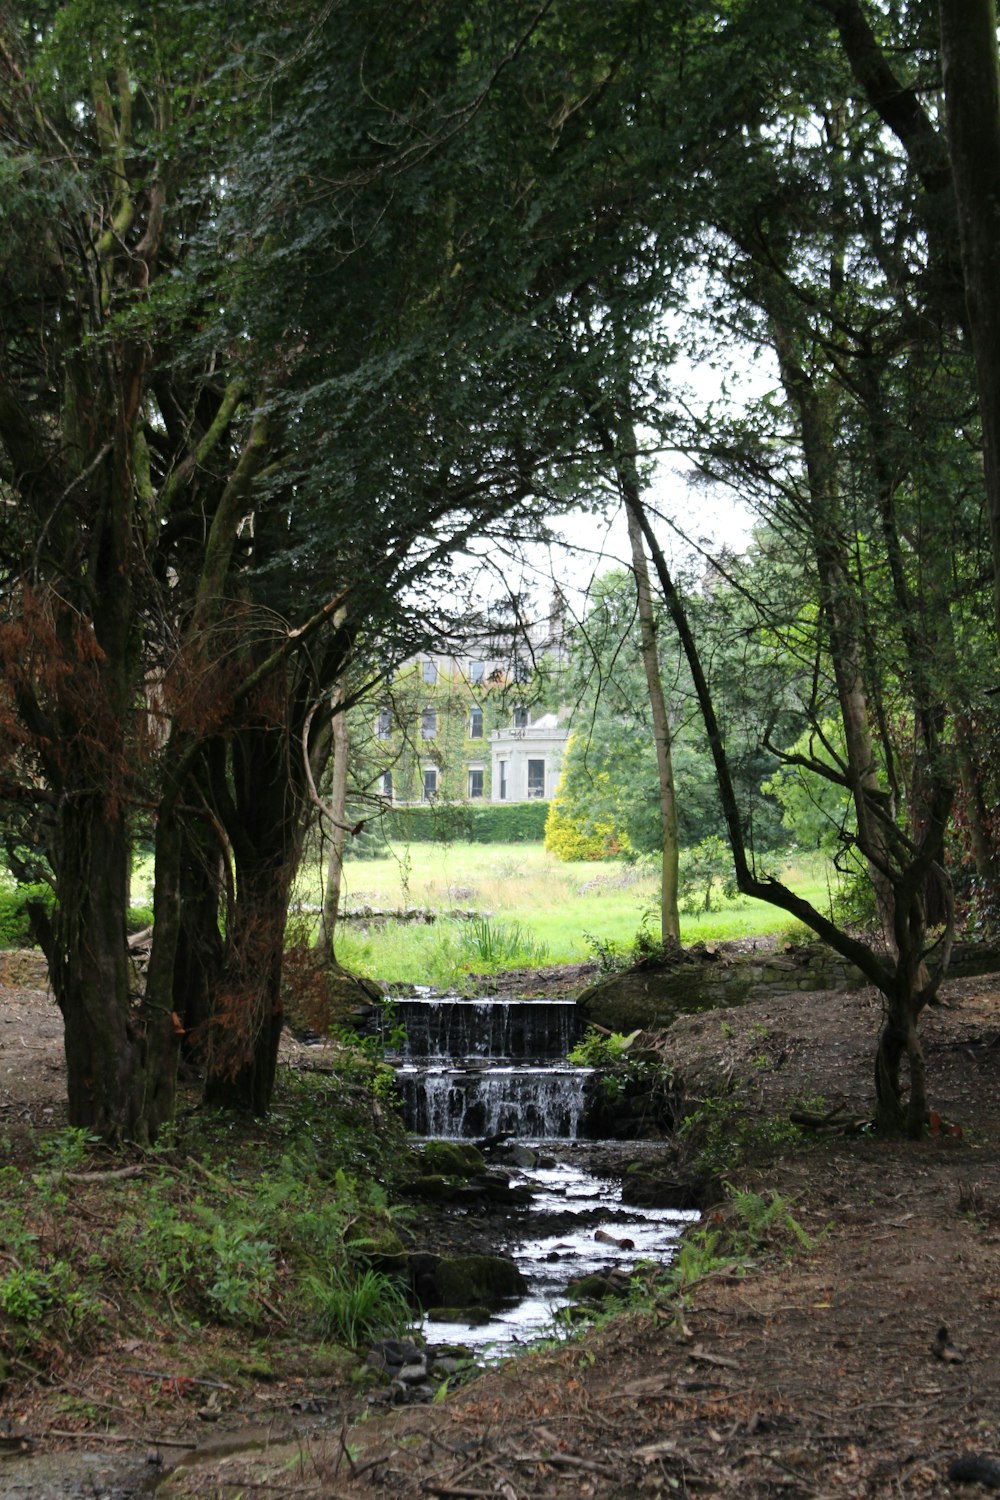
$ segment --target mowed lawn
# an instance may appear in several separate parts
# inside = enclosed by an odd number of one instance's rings
[[[489,917],[487,925],[441,919],[431,925],[395,924],[364,929],[352,922],[342,924],[337,940],[338,958],[348,966],[376,976],[439,983],[464,971],[501,966],[506,951],[508,965],[579,962],[593,956],[595,944],[628,946],[644,923],[654,936],[659,930],[659,877],[654,863],[614,861],[566,863],[549,855],[541,844],[491,845],[455,843],[400,846],[391,857],[346,861],[343,904],[349,909],[365,905],[380,909],[420,908],[439,913],[470,910]],[[682,914],[682,941],[721,940],[766,933],[804,933],[785,913],[756,901],[741,899],[708,913]],[[794,883],[795,890],[826,910],[829,905],[826,865],[815,859],[774,864],[771,871]],[[320,901],[319,868],[303,871],[298,900],[308,907]]]

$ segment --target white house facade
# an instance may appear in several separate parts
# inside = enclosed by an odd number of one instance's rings
[[[527,711],[515,711],[513,725],[494,730],[491,734],[491,801],[496,802],[521,802],[533,800],[551,800],[560,777],[568,730],[559,727],[556,715],[551,713],[543,714],[533,723],[529,722]]]

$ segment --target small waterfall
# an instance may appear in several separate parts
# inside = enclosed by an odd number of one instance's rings
[[[394,1003],[395,1019],[405,1032],[406,1040],[402,1053],[404,1061],[458,1061],[470,1059],[515,1060],[530,1062],[564,1058],[579,1034],[575,1002],[492,999],[464,999],[449,997],[401,1000]]]
[[[552,1139],[574,1139],[577,1135],[584,1103],[583,1086],[589,1070],[559,1067],[488,1068],[481,1071],[446,1068],[420,1070],[403,1068],[396,1073],[408,1128],[424,1136],[479,1139],[507,1132],[521,1138]]]
[[[580,1030],[574,1001],[492,1000],[445,997],[401,1000],[394,1004],[394,1021],[406,1032],[396,1074],[407,1127],[420,1135],[477,1139],[508,1132],[522,1139],[574,1139],[578,1133],[584,1105],[584,1082],[590,1071],[573,1067],[564,1061]]]

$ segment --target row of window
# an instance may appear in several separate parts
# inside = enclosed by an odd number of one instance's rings
[[[529,759],[527,763],[527,798],[532,799],[542,799],[545,793],[545,761],[541,759]],[[439,769],[430,765],[422,770],[422,801],[427,802],[435,801],[439,790]],[[467,770],[467,798],[472,801],[484,797],[484,768],[470,766]],[[509,796],[508,763],[505,759],[498,762],[498,800],[507,801]],[[393,777],[391,769],[381,773],[380,792],[383,797],[391,801],[393,796]]]
[[[439,673],[438,665],[433,659],[425,658],[422,662],[422,681],[428,685],[433,685],[437,682]],[[485,678],[485,663],[480,660],[470,660],[468,664],[467,675],[469,681],[473,683],[482,683]]]
[[[438,735],[438,714],[435,708],[426,708],[421,711],[420,722],[420,735],[423,740],[434,740]],[[393,725],[391,708],[383,707],[378,712],[375,727],[376,738],[383,741],[391,737]],[[484,715],[481,707],[473,707],[470,712],[467,729],[467,737],[471,739],[480,739],[484,737]],[[528,710],[522,706],[514,709],[513,726],[514,730],[528,728]]]

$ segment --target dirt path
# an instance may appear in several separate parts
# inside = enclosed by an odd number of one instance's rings
[[[1000,1454],[1000,1360],[996,1356],[1000,1291],[1000,982],[983,979],[953,983],[924,1032],[933,1107],[963,1135],[942,1134],[912,1146],[841,1137],[737,1171],[736,1187],[776,1190],[792,1203],[795,1219],[814,1243],[806,1250],[787,1232],[742,1276],[718,1269],[692,1287],[686,1302],[617,1320],[577,1343],[537,1353],[481,1378],[434,1406],[384,1412],[344,1433],[339,1419],[289,1438],[287,1425],[259,1432],[249,1452],[196,1451],[166,1481],[160,1497],[320,1495],[330,1500],[459,1496],[528,1500],[583,1496],[939,1496],[984,1493],[947,1477],[951,1460],[964,1453]],[[738,1011],[688,1018],[675,1027],[675,1057],[693,1093],[740,1101],[745,1120],[783,1120],[790,1101],[812,1094],[860,1113],[870,1106],[871,1057],[879,1006],[870,992],[780,997]],[[8,991],[0,1022],[0,1119],[60,1108],[58,1031],[29,1025],[41,998]]]

